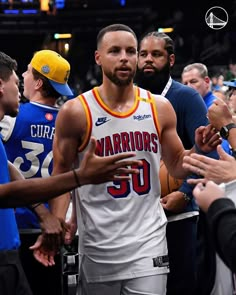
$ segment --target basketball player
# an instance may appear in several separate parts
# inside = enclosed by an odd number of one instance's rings
[[[136,170],[125,169],[124,167],[128,165],[135,165],[140,164],[136,161],[132,161],[116,162],[134,155],[134,152],[127,155],[118,155],[106,158],[95,155],[95,141],[93,138],[91,147],[81,164],[80,169],[78,170],[54,177],[49,177],[45,179],[37,179],[19,180],[22,176],[13,165],[8,162],[2,140],[0,140],[0,159],[1,163],[0,176],[0,206],[3,207],[21,205],[34,202],[45,201],[49,198],[70,190],[80,185],[84,185],[90,182],[95,183],[99,183],[103,181],[118,180],[121,178],[116,176],[123,172],[126,176],[129,173],[137,173]],[[0,294],[19,295],[28,295],[32,293],[25,277],[18,255],[18,250],[20,243],[14,211],[13,209],[0,209],[0,290]],[[17,62],[2,52],[0,52],[0,121],[5,114],[14,117],[18,114],[19,92],[19,80],[16,74]],[[129,178],[124,175],[125,180]]]
[[[64,104],[60,110],[57,119],[53,148],[54,156],[54,162],[53,175],[67,171],[82,160],[87,149],[90,136],[97,136],[97,154],[103,156],[122,153],[128,151],[135,151],[138,159],[142,159],[143,163],[139,176],[135,176],[129,181],[111,182],[106,185],[87,186],[77,191],[76,209],[79,222],[80,287],[83,294],[95,295],[126,294],[165,294],[168,269],[168,257],[165,233],[167,220],[160,202],[160,187],[158,177],[161,155],[170,173],[177,177],[185,177],[187,173],[182,167],[182,160],[184,155],[188,155],[195,150],[185,151],[176,132],[176,120],[174,111],[170,103],[163,96],[153,96],[150,92],[134,86],[133,81],[136,69],[137,59],[137,41],[135,33],[127,25],[115,24],[104,28],[98,33],[95,57],[96,62],[102,69],[103,81],[101,85]],[[56,201],[51,202],[52,213],[64,219],[67,198],[65,194]],[[195,132],[197,143],[201,149],[208,151],[210,147],[202,138],[204,127]],[[210,143],[218,142],[217,135],[214,135]]]
[[[150,32],[142,37],[139,43],[138,70],[137,69],[136,81],[139,86],[147,89],[156,94],[161,94],[167,98],[174,108],[177,119],[177,132],[185,148],[190,149],[194,144],[194,138],[195,130],[200,126],[209,124],[206,116],[207,110],[201,97],[196,91],[172,79],[171,72],[175,62],[174,42],[167,34],[156,32]],[[192,186],[185,182],[176,191],[166,195],[162,199],[162,203],[168,219],[167,230],[167,235],[168,251],[170,263],[170,273],[168,274],[167,291],[167,295],[185,295],[194,294],[196,273],[197,216],[199,210],[192,195]]]

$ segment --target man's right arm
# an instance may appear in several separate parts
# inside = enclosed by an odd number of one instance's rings
[[[53,144],[53,170],[52,175],[57,175],[66,172],[70,170],[74,167],[74,163],[77,157],[79,145],[81,141],[82,130],[80,127],[82,123],[86,127],[86,119],[78,99],[75,99],[64,104],[60,110],[56,120],[55,133]],[[51,212],[58,217],[65,219],[67,211],[69,206],[70,200],[70,192],[60,196],[56,199],[50,200],[49,204]]]

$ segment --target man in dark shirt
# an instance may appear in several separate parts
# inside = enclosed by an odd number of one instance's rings
[[[171,78],[171,70],[175,62],[175,58],[173,40],[167,35],[163,33],[151,32],[142,38],[139,44],[139,50],[138,69],[136,77],[136,82],[139,86],[149,90],[155,94],[161,94],[167,98],[171,103],[176,113],[177,119],[177,132],[185,148],[188,149],[194,145],[194,135],[195,129],[202,125],[208,125],[207,115],[207,109],[200,95],[194,90],[176,81]],[[185,182],[182,186],[176,191],[162,198],[162,203],[168,217],[167,234],[168,249],[170,264],[170,272],[167,283],[167,295],[189,295],[195,293],[196,257],[197,233],[197,224],[198,208],[192,196],[192,187]]]

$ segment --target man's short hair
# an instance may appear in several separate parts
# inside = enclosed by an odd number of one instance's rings
[[[183,72],[182,70],[182,74],[186,72],[188,72],[194,69],[197,69],[199,73],[201,78],[204,78],[208,76],[208,70],[206,66],[207,65],[205,65],[201,63],[193,63],[191,64],[190,64],[184,67]]]
[[[17,64],[16,60],[13,59],[9,56],[3,52],[0,51],[0,78],[5,81],[8,81],[13,72],[17,70]]]
[[[113,24],[108,26],[107,26],[100,30],[97,36],[97,48],[99,47],[103,38],[105,34],[109,32],[124,31],[131,33],[137,41],[137,38],[135,33],[129,26],[122,24]]]
[[[142,36],[139,42],[139,49],[142,42],[145,38],[150,37],[152,36],[165,41],[165,50],[167,51],[168,55],[174,54],[174,43],[170,36],[164,33],[159,32],[155,31],[151,31],[153,32],[149,32]]]

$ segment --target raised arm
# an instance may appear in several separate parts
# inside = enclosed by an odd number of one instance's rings
[[[52,174],[57,175],[68,171],[72,169],[76,160],[79,147],[82,139],[82,135],[86,132],[87,125],[85,116],[84,111],[80,103],[79,99],[74,99],[64,104],[58,114],[55,127],[56,132],[55,133],[53,144],[53,170]],[[52,213],[58,217],[65,219],[69,204],[70,200],[70,193],[65,194],[60,196],[56,199],[49,201],[49,205]]]
[[[177,178],[185,178],[189,173],[189,171],[184,169],[182,166],[184,156],[190,155],[196,151],[195,145],[191,150],[185,150],[176,130],[176,116],[173,108],[169,102],[165,98],[158,96],[156,102],[161,131],[161,135],[162,157],[165,163],[167,168],[171,175]],[[212,130],[210,126],[206,127],[202,126],[196,130],[195,135],[195,141],[197,144],[198,150],[201,150],[205,152],[209,152],[213,150],[216,145],[220,143],[219,136],[214,132]]]

